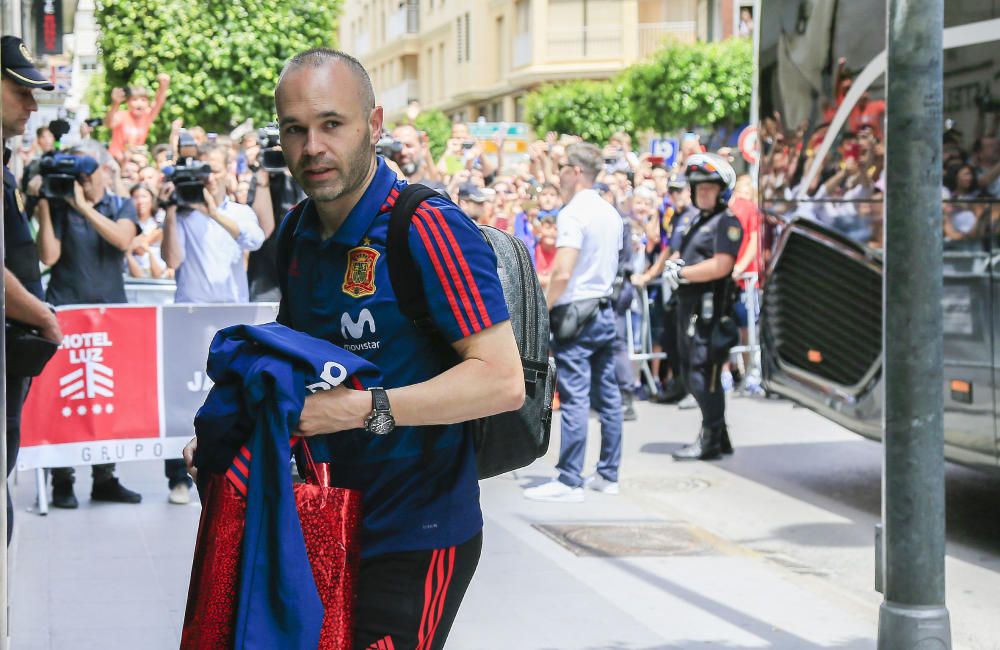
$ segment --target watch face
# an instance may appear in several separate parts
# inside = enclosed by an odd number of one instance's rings
[[[374,435],[384,435],[389,433],[394,429],[395,423],[394,418],[388,414],[375,414],[370,417],[367,426],[367,430]]]

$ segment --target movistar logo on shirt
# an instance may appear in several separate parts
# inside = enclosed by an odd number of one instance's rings
[[[344,340],[344,349],[354,352],[365,350],[376,350],[380,348],[380,341],[376,340],[350,344],[349,340],[361,341],[369,331],[373,337],[376,333],[376,326],[374,318],[369,309],[365,308],[353,319],[349,313],[343,313],[341,320],[341,333]]]

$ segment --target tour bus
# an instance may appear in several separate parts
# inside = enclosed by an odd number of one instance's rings
[[[761,240],[765,266],[761,318],[762,362],[767,389],[798,402],[866,437],[880,439],[882,414],[882,233],[885,178],[884,139],[885,124],[886,0],[851,2],[832,0],[766,0],[759,18],[758,136],[761,146],[758,188],[764,223]],[[941,191],[944,239],[944,341],[945,449],[948,459],[982,468],[1000,469],[1000,264],[1000,206],[1000,2],[949,0],[945,4],[943,117],[943,185]]]

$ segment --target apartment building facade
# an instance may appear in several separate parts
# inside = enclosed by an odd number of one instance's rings
[[[721,38],[736,31],[740,5],[752,6],[754,1],[726,0],[353,0],[345,3],[340,22],[340,47],[360,59],[371,73],[376,92],[390,122],[401,118],[410,100],[418,100],[423,108],[438,108],[457,121],[473,121],[481,117],[491,121],[523,121],[523,95],[543,83],[574,79],[602,79],[611,77],[629,65],[655,52],[668,37],[688,42]]]

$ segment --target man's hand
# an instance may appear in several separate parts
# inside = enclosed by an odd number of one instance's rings
[[[204,206],[206,209],[204,213],[214,219],[218,216],[217,204],[213,196],[207,188],[203,188],[203,194],[205,198]]]
[[[680,285],[684,284],[688,284],[688,280],[684,279],[682,273],[684,265],[683,261],[679,260],[668,260],[665,264],[664,272],[662,277],[665,283],[673,290],[677,290]]]
[[[316,393],[306,397],[297,428],[293,433],[299,436],[307,436],[320,435],[364,427],[364,420],[371,412],[371,395],[366,391],[352,390],[342,385],[329,390]]]
[[[43,177],[39,174],[31,178],[27,185],[27,189],[26,193],[30,196],[38,197],[40,193],[43,181]]]
[[[87,200],[82,187],[79,182],[74,182],[74,196],[71,198],[67,198],[66,201],[75,211],[82,213],[87,208],[92,208],[93,204]]]
[[[157,80],[160,85],[169,85],[171,78],[169,74],[163,73],[157,74]]]
[[[197,438],[192,438],[190,442],[183,449],[182,454],[189,474],[193,479],[197,480],[197,469],[194,465],[194,455],[197,448]]]
[[[126,94],[124,88],[117,87],[112,89],[111,94],[111,100],[113,104],[120,104],[126,100]]]

